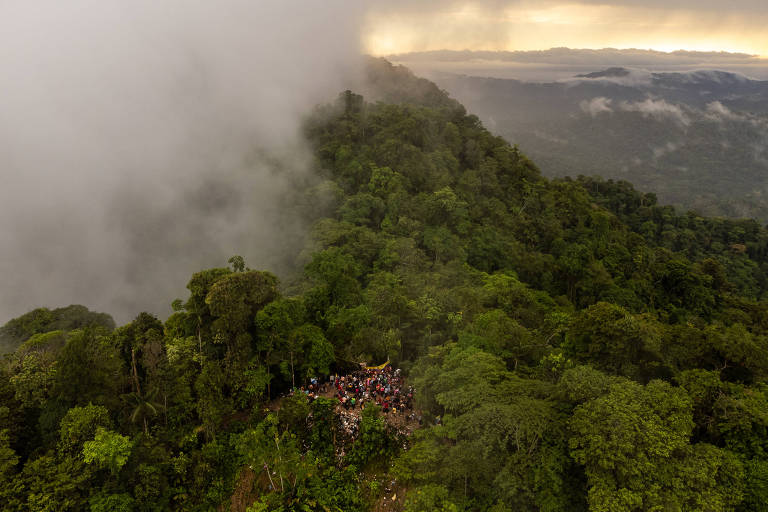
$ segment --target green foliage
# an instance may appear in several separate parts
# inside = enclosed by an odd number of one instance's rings
[[[417,488],[410,492],[405,507],[405,512],[426,512],[430,511],[443,512],[458,512],[463,509],[450,501],[448,488],[435,484],[429,484]]]
[[[135,502],[132,496],[124,493],[118,494],[105,494],[96,494],[89,499],[90,512],[130,512],[135,510]]]
[[[10,381],[15,391],[15,398],[25,407],[32,408],[41,407],[49,396],[56,377],[56,363],[51,355],[38,351],[34,351],[18,355],[13,364]]]
[[[10,437],[7,429],[0,430],[0,482],[7,483],[9,477],[12,473],[19,460],[19,458],[13,449],[10,445]]]
[[[337,399],[328,399],[320,397],[311,402],[311,428],[307,439],[310,449],[319,457],[324,457],[326,461],[333,461],[335,454],[334,438],[336,433],[336,417],[335,408],[338,404]]]
[[[86,329],[71,332],[68,336],[67,341],[58,356],[53,387],[53,393],[61,400],[72,405],[92,403],[97,404],[112,404],[122,376],[121,362],[118,355],[109,345],[105,338],[99,330]]]
[[[71,305],[69,306],[50,310],[46,308],[39,308],[11,320],[0,328],[0,354],[13,351],[20,344],[37,334],[42,334],[54,331],[70,331],[90,327],[102,327],[108,330],[114,329],[115,325],[114,321],[109,314],[92,312],[82,305]]]
[[[244,272],[246,269],[245,262],[243,256],[236,255],[231,257],[228,261],[232,267],[233,272]]]
[[[249,271],[226,275],[214,283],[206,295],[205,302],[213,316],[217,317],[213,324],[214,331],[230,337],[247,330],[251,325],[258,310],[277,297],[277,279],[267,272]],[[216,335],[213,340],[218,341]]]
[[[21,511],[50,512],[61,510],[80,510],[85,509],[87,502],[87,497],[92,484],[92,474],[81,459],[73,457],[58,458],[48,453],[26,463],[14,486],[17,492],[9,501],[13,509]]]
[[[705,444],[689,445],[693,425],[692,400],[684,391],[659,381],[653,381],[645,386],[630,382],[613,384],[607,394],[577,406],[569,423],[571,431],[569,444],[573,458],[584,466],[589,486],[588,500],[591,510],[644,510],[668,507],[698,509],[704,506],[712,510],[729,510],[741,501],[744,477],[742,464],[733,453]]]
[[[346,462],[359,468],[364,468],[373,462],[384,464],[388,457],[395,453],[397,448],[396,441],[393,434],[389,430],[386,422],[381,416],[381,410],[377,405],[371,404],[366,406],[362,413],[359,434],[346,458]]]
[[[516,367],[522,360],[530,363],[541,358],[541,347],[536,344],[530,332],[516,321],[512,319],[504,312],[500,310],[490,310],[475,317],[474,321],[459,336],[459,344],[475,346],[485,351],[503,358],[511,366]]]
[[[83,446],[82,453],[84,460],[87,464],[94,464],[101,468],[107,469],[115,476],[126,463],[131,452],[132,443],[130,439],[115,432],[107,430],[102,427],[98,427],[93,440],[86,441]]]
[[[291,335],[291,345],[298,348],[296,351],[303,354],[301,367],[305,378],[320,376],[327,376],[330,370],[330,366],[335,360],[333,347],[326,339],[321,328],[316,326],[305,324],[294,331]]]
[[[644,318],[632,315],[623,308],[609,303],[601,302],[587,308],[576,317],[571,324],[564,347],[570,355],[582,361],[595,361],[599,368],[609,372],[639,377],[644,365],[649,365],[660,358],[660,336],[659,329],[655,323]]]
[[[219,426],[225,418],[234,408],[233,397],[227,393],[228,381],[227,376],[220,362],[210,361],[205,365],[194,383],[194,387],[197,397],[196,408],[198,417],[202,423],[201,427],[210,438],[214,438]]]
[[[563,420],[554,403],[542,398],[552,391],[551,385],[541,381],[522,379],[507,371],[502,360],[475,348],[465,349],[456,346],[449,350],[434,351],[430,360],[423,360],[412,372],[419,396],[426,394],[426,402],[435,414],[445,411],[440,425],[415,434],[410,448],[396,460],[393,473],[404,482],[416,484],[425,496],[408,494],[413,506],[427,506],[423,500],[437,499],[473,509],[488,509],[500,502],[521,510],[544,508],[552,510],[579,510],[579,481],[571,482],[569,474],[575,471],[564,446]],[[435,365],[437,371],[425,371],[427,366]],[[431,495],[440,490],[436,498]]]
[[[104,407],[90,404],[83,407],[76,407],[69,409],[61,421],[59,433],[59,449],[66,452],[73,453],[78,453],[82,450],[84,443],[94,439],[98,429],[108,429],[112,428],[112,422],[109,416],[109,411]]]
[[[768,461],[757,459],[753,459],[748,461],[744,464],[746,473],[745,492],[745,498],[739,510],[759,512],[765,512],[768,508]]]
[[[236,438],[235,449],[242,463],[247,464],[254,472],[264,474],[270,483],[270,489],[277,490],[282,493],[295,493],[298,489],[311,474],[315,465],[312,455],[303,456],[297,436],[289,430],[278,432],[278,419],[270,414],[265,420],[252,429],[247,430]]]
[[[354,466],[341,470],[334,468],[319,472],[309,476],[295,492],[278,494],[274,493],[266,495],[247,508],[248,512],[272,511],[281,512],[288,512],[296,510],[308,511],[319,510],[361,512],[369,510],[368,505],[360,491],[360,477]]]
[[[609,392],[611,385],[624,381],[622,379],[609,376],[588,366],[577,366],[564,372],[558,383],[558,395],[563,401],[578,404],[586,402],[601,397]]]

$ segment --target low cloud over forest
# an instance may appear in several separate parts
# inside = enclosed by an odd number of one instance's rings
[[[244,254],[250,265],[282,271],[286,246],[294,245],[303,228],[280,201],[291,181],[302,177],[310,165],[298,133],[301,119],[315,104],[332,98],[341,89],[343,78],[359,57],[358,10],[340,1],[323,2],[323,8],[306,17],[307,3],[295,1],[139,1],[119,3],[76,0],[69,2],[5,2],[0,5],[0,146],[0,266],[0,321],[43,304],[52,307],[77,302],[112,313],[123,321],[145,308],[163,314],[174,297],[185,294],[184,286],[192,272],[205,266],[223,265],[231,254]]]

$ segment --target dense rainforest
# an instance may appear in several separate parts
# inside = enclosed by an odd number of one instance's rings
[[[201,270],[190,277],[187,297],[173,302],[174,313],[164,322],[147,312],[117,329],[110,317],[79,307],[34,310],[0,327],[0,344],[7,352],[0,371],[0,509],[10,511],[365,511],[369,510],[442,511],[768,511],[768,231],[754,221],[707,218],[657,204],[655,195],[635,191],[629,183],[582,177],[549,180],[514,146],[488,132],[476,118],[432,84],[384,61],[372,62],[366,98],[349,90],[307,116],[304,130],[316,157],[316,176],[298,188],[288,207],[300,209],[312,224],[296,277],[282,283],[267,270],[253,270],[237,255],[224,267]],[[374,405],[364,410],[358,437],[340,436],[334,399],[279,396],[311,379],[349,371],[362,361],[389,361],[404,370],[425,424],[406,440],[396,435]]]

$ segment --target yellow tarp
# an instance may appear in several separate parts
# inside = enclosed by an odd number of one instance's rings
[[[378,366],[366,366],[365,369],[368,370],[381,370],[385,368],[386,366],[390,364],[389,358],[386,362]]]

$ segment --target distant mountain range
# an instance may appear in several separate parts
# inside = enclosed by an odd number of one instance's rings
[[[750,77],[762,80],[768,79],[768,59],[743,53],[688,51],[682,50],[666,52],[643,49],[618,49],[614,48],[592,49],[576,49],[563,47],[536,51],[464,51],[444,50],[416,52],[388,56],[392,62],[406,65],[421,75],[427,75],[435,71],[500,78],[513,78],[535,81],[559,80],[611,67],[641,68],[656,72],[693,71],[704,69],[715,69],[743,74]]]
[[[494,131],[516,144],[538,164],[546,176],[600,175],[606,178],[629,180],[642,190],[655,192],[661,201],[709,215],[756,218],[768,222],[768,81],[755,80],[738,73],[722,71],[653,72],[642,69],[616,66],[549,82],[533,82],[514,79],[488,78],[439,72],[429,76],[476,114]]]
[[[757,56],[744,53],[680,50],[668,52],[634,48],[628,49],[607,48],[597,49],[584,49],[561,47],[545,50],[523,51],[503,51],[441,50],[413,52],[388,56],[391,61],[448,61],[491,60],[561,64],[569,63],[594,64],[598,62],[621,62],[631,66],[661,64],[665,63],[679,65],[687,64],[722,63],[751,63],[761,60]]]

